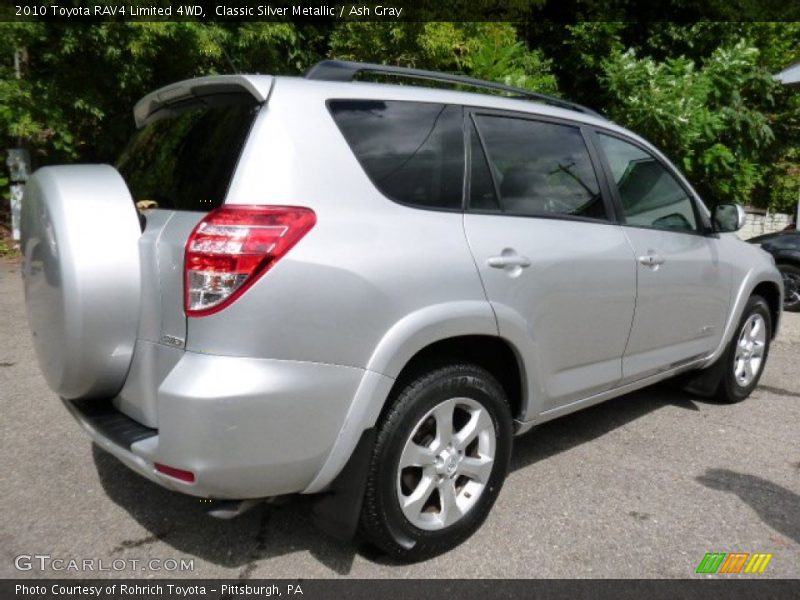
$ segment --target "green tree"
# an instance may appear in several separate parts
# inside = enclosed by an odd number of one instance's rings
[[[497,22],[454,23],[446,22],[348,22],[332,24],[270,23],[115,22],[87,24],[0,23],[0,135],[4,148],[25,144],[32,152],[35,164],[113,161],[134,128],[130,109],[141,96],[168,83],[191,77],[232,71],[297,74],[325,56],[455,72],[564,96],[602,111],[663,147],[711,203],[728,200],[786,209],[795,201],[800,184],[800,93],[774,83],[769,75],[800,59],[800,22],[699,22],[697,10],[683,0],[667,2],[678,19],[697,22],[677,23],[633,19],[641,7],[630,0],[616,1],[611,21],[607,21],[609,10],[596,3],[579,3],[581,22],[564,23],[563,8],[569,3],[538,0],[481,0],[479,8],[517,17],[516,24]],[[728,3],[714,0],[714,14],[730,15]],[[19,79],[14,70],[14,53],[23,51]]]
[[[687,22],[698,18],[691,7],[676,0],[671,3],[674,16],[686,22],[633,19],[640,6],[624,0],[614,7],[615,22],[602,21],[609,9],[586,4],[583,22],[570,24],[549,22],[539,14],[524,29],[530,46],[540,48],[551,63],[564,95],[608,114],[663,146],[709,202],[736,199],[744,203],[788,211],[797,200],[800,138],[800,94],[794,90],[771,83],[768,76],[800,59],[800,22],[759,23],[727,20]],[[713,9],[723,15],[729,15],[732,8],[720,2]]]
[[[444,22],[387,24],[383,23],[351,22],[342,24],[332,31],[330,42],[330,56],[342,59],[381,63],[463,73],[480,78],[492,80],[547,93],[557,93],[557,82],[551,71],[551,63],[539,50],[530,50],[521,42],[514,26],[508,23],[450,23]]]
[[[766,176],[774,173],[773,157],[781,142],[776,139],[769,110],[780,87],[773,79],[769,71],[759,64],[760,51],[740,41],[732,45],[718,48],[699,65],[685,57],[671,58],[660,62],[648,57],[639,58],[633,50],[615,53],[603,62],[603,83],[610,96],[609,114],[612,118],[649,138],[680,165],[710,204],[727,201],[749,204],[758,198],[758,189],[765,189]],[[762,204],[769,200],[761,195]]]
[[[132,107],[140,97],[152,90],[177,80],[198,76],[236,71],[279,73],[296,73],[314,62],[325,38],[318,27],[299,28],[292,23],[203,24],[184,22],[131,22],[70,25],[48,23],[0,23],[0,131],[5,138],[5,147],[24,142],[31,148],[38,163],[66,161],[112,161],[133,129]],[[13,55],[23,49],[27,57],[19,79],[14,74]]]

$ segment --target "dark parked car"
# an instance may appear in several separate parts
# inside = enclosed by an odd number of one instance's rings
[[[764,235],[749,239],[748,242],[760,245],[763,249],[773,255],[777,266],[782,275],[784,283],[784,310],[796,312],[800,311],[800,231],[783,231]]]

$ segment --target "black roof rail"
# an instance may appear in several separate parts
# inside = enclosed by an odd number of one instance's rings
[[[587,107],[552,96],[535,92],[522,88],[460,75],[380,64],[333,60],[321,60],[306,71],[305,78],[312,80],[349,82],[353,80],[357,74],[365,72],[417,79],[424,79],[501,91],[525,98],[539,101],[551,105],[588,114],[597,117],[604,118],[601,114]]]

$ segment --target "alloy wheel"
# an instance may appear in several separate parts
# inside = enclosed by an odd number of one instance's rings
[[[401,454],[397,475],[397,497],[404,516],[413,525],[424,530],[438,530],[451,526],[465,516],[477,502],[487,485],[493,469],[496,449],[495,428],[489,412],[478,402],[470,398],[461,397],[444,400],[423,416],[413,428]]]
[[[800,274],[781,269],[781,274],[783,279],[785,296],[784,301],[784,308],[793,308],[800,305]]]
[[[746,387],[752,382],[759,373],[762,365],[766,344],[767,327],[762,315],[754,312],[746,321],[742,328],[736,348],[734,359],[734,375],[739,386]]]

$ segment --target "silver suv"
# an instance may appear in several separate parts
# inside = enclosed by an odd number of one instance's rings
[[[31,180],[23,217],[24,278],[29,322],[42,371],[51,388],[97,444],[139,474],[169,489],[217,501],[213,514],[230,517],[259,499],[294,493],[317,494],[314,518],[328,531],[345,538],[357,533],[394,556],[413,561],[450,549],[473,533],[489,513],[507,473],[514,437],[543,422],[683,373],[694,391],[730,402],[746,399],[759,380],[780,315],[782,280],[769,255],[730,234],[743,224],[743,212],[734,205],[719,205],[710,213],[678,169],[645,140],[577,104],[505,86],[445,74],[325,60],[301,78],[233,75],[191,79],[157,90],[137,103],[134,113],[138,130],[116,164],[40,168]],[[438,88],[351,81],[360,71],[438,81]],[[504,91],[506,96],[461,91],[468,86]]]

